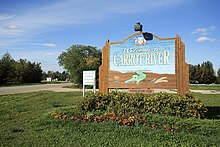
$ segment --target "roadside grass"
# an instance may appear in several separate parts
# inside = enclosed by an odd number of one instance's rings
[[[69,120],[60,120],[56,119],[50,115],[53,112],[70,113],[74,113],[79,111],[76,106],[82,97],[82,92],[54,93],[56,92],[35,92],[33,93],[29,93],[10,95],[6,95],[0,96],[0,140],[1,146],[218,146],[220,142],[219,138],[220,134],[220,126],[219,111],[213,116],[213,114],[209,114],[211,119],[206,119],[202,120],[198,119],[186,119],[172,118],[177,120],[176,125],[176,131],[172,132],[164,131],[164,129],[139,126],[124,126],[118,125],[113,122],[89,123],[81,123]],[[201,98],[208,107],[220,108],[220,95],[216,94],[217,95],[200,94],[196,93],[197,98]]]
[[[203,94],[195,93],[196,97],[197,97],[203,100],[204,103],[208,109],[207,116],[208,119],[220,119],[220,95],[218,94]]]
[[[79,88],[79,86],[74,84],[69,86],[64,86],[61,88],[70,88],[75,89]],[[81,86],[80,88],[82,88]]]
[[[220,91],[220,84],[210,85],[212,84],[208,85],[203,85],[197,84],[199,85],[193,84],[195,85],[190,85],[190,89],[193,90],[215,90]]]
[[[41,81],[41,84],[56,84],[65,83],[69,83],[65,81]]]

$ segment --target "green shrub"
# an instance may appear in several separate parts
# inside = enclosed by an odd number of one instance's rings
[[[102,95],[101,93],[97,93],[95,94],[91,94],[87,96],[84,98],[83,99],[80,104],[81,109],[86,111],[90,111],[103,110],[105,111],[109,105],[111,101],[111,97],[108,95]]]
[[[103,95],[100,93],[95,94],[91,94],[87,96],[81,101],[80,106],[82,110],[87,111],[106,111],[111,112],[109,111],[121,112],[123,111],[135,113],[148,113],[163,114],[173,116],[178,116],[184,118],[194,117],[197,118],[202,118],[204,117],[207,110],[203,104],[200,99],[195,98],[192,94],[179,95],[175,94],[159,93],[152,95],[146,95],[138,93],[136,94],[130,94],[122,92],[113,92],[115,91],[111,92],[107,95]]]

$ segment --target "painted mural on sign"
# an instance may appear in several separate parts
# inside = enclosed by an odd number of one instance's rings
[[[168,83],[168,82],[172,83],[176,80],[175,73],[175,40],[160,40],[156,38],[146,41],[142,34],[137,34],[127,38],[127,39],[122,42],[118,43],[114,43],[110,44],[110,54],[109,77],[108,75],[109,82],[109,86],[115,88],[120,87],[127,88],[131,87],[135,88],[142,87],[144,83],[145,87],[151,88],[156,86],[160,83]],[[169,87],[174,87],[177,85],[173,85],[165,84]]]
[[[159,40],[156,38],[152,39],[154,40],[146,41],[144,38],[142,34],[141,34],[130,37],[122,43],[120,44],[111,44],[110,47],[110,70],[117,71],[119,71],[123,73],[130,72],[142,71],[154,73],[165,74],[175,74],[175,41],[173,40]]]

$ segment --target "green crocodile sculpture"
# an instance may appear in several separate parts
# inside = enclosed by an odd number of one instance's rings
[[[125,81],[125,83],[129,83],[134,82],[139,83],[144,80],[147,76],[144,72],[143,74],[143,71],[137,71],[136,73],[138,74],[134,75],[133,75],[131,79]]]

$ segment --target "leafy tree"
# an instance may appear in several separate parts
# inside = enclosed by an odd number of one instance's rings
[[[217,79],[216,80],[219,85],[220,83],[220,67],[217,72]]]
[[[42,76],[42,72],[41,68],[40,63],[32,63],[29,61],[25,64],[27,64],[27,66],[24,71],[23,80],[24,83],[34,83],[41,82]]]
[[[65,81],[70,79],[70,78],[69,74],[67,72],[63,71],[60,75],[60,79],[58,80]]]
[[[53,78],[51,79],[55,79],[55,72],[51,71],[48,71],[47,74],[47,76]]]
[[[196,75],[196,66],[192,65],[189,65],[189,75],[190,83],[196,83],[197,82]]]
[[[190,65],[189,75],[190,77],[190,83],[195,83],[206,84],[210,84],[215,82],[216,80],[215,72],[213,66],[213,64],[209,61],[205,61],[207,62],[203,62],[200,66],[200,64],[196,65]]]
[[[77,84],[80,86],[82,86],[83,78],[83,71],[86,70],[96,70],[98,74],[98,69],[101,63],[101,51],[96,49],[96,47],[80,45],[74,45],[69,48],[68,48],[66,52],[62,52],[62,54],[58,57],[59,63],[59,65],[64,67],[70,75],[71,80],[76,84]]]
[[[24,59],[20,59],[20,60],[16,62],[11,56],[9,53],[5,53],[1,59],[0,60],[0,83],[30,83],[41,82],[42,74],[40,63],[34,63],[36,62],[31,63],[31,62]]]
[[[202,82],[200,76],[201,78],[201,68],[199,63],[196,67],[195,77],[196,81],[196,83],[201,83]]]
[[[27,59],[21,59],[17,62],[16,71],[16,80],[17,78],[16,82],[21,83],[30,83],[41,82],[42,76],[42,72],[41,68],[40,63],[34,63],[36,62],[30,63],[32,62],[25,60]]]
[[[210,61],[205,61],[207,62],[203,62],[201,66],[201,79],[202,83],[207,84],[211,84],[215,82],[215,74],[214,70],[213,65]]]
[[[215,73],[212,62],[209,61],[205,61],[207,62],[203,62],[200,66],[200,64],[196,65],[190,65],[189,70],[190,83],[195,83],[206,84],[210,84],[216,82],[216,78]]]
[[[24,81],[25,76],[24,78],[26,67],[27,69],[27,61],[23,59],[20,59],[16,64],[16,71],[15,69],[16,75],[15,82],[18,83],[23,83]]]
[[[15,69],[15,61],[7,51],[0,60],[0,83],[2,84],[10,82],[13,82],[14,81]]]
[[[67,72],[63,71],[62,73],[58,71],[54,72],[55,71],[49,71],[46,73],[47,72],[43,72],[43,78],[45,81],[47,77],[51,77],[53,79],[58,79],[58,81],[65,81],[69,79],[69,74]]]
[[[44,70],[42,73],[42,80],[46,80],[46,79],[48,76],[46,72]]]

